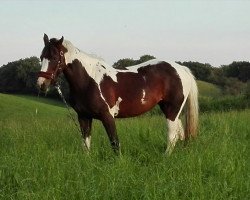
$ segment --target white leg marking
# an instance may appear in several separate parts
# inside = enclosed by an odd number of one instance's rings
[[[166,153],[171,154],[174,148],[176,143],[179,138],[178,132],[179,126],[179,122],[177,118],[175,121],[167,120],[168,124],[168,144],[167,148]]]
[[[87,137],[85,139],[85,144],[88,150],[90,150],[91,138],[91,136]]]
[[[178,124],[177,129],[178,137],[180,140],[184,140],[185,138],[184,131],[181,120],[179,118],[178,120]]]

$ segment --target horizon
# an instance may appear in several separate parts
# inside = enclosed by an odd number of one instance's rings
[[[231,64],[234,61],[245,61],[249,62],[250,36],[250,13],[247,11],[250,6],[250,2],[244,1],[151,1],[144,1],[140,0],[134,1],[115,1],[111,0],[99,1],[46,1],[13,0],[11,1],[3,1],[0,10],[1,49],[0,66],[6,65],[7,63],[33,56],[39,57],[43,47],[43,34],[45,33],[51,38],[60,38],[61,36],[70,41],[78,48],[85,52],[98,55],[111,65],[120,59],[128,58],[137,59],[143,55],[148,54],[160,59],[175,61],[186,62],[190,61],[194,62],[207,63],[215,67]]]

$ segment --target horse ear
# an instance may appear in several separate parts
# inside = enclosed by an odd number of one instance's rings
[[[63,35],[60,40],[59,39],[58,44],[60,44],[60,46],[63,42],[64,38]]]
[[[43,38],[45,46],[49,43],[49,39],[47,35],[44,33],[44,37]]]

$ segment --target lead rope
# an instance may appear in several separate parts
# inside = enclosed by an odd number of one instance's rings
[[[71,113],[70,108],[66,101],[66,99],[64,97],[60,88],[60,86],[57,82],[55,85],[55,89],[56,88],[58,93],[63,101],[69,113],[69,115],[68,115],[72,120],[75,125],[76,128],[79,133],[80,133],[80,134],[82,138],[82,134],[81,130],[78,125],[74,117],[72,111]],[[83,138],[83,143],[86,150],[89,152],[89,148],[88,150],[87,145],[84,139]]]
[[[40,90],[38,90],[37,98],[38,102],[40,98]],[[35,113],[37,116],[38,112],[38,108],[36,107]]]

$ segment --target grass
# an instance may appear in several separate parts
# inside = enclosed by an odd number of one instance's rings
[[[91,154],[87,155],[81,149],[81,139],[72,122],[67,116],[67,112],[64,108],[42,102],[38,102],[34,99],[0,94],[0,199],[116,199],[250,199],[249,149],[250,129],[249,122],[250,110],[203,114],[200,118],[200,129],[198,138],[189,142],[186,148],[180,141],[172,154],[169,158],[164,153],[166,146],[166,128],[165,119],[160,116],[146,116],[121,120],[117,120],[117,127],[122,147],[122,156],[116,157],[111,150],[106,134],[101,124],[95,120],[93,128]]]

